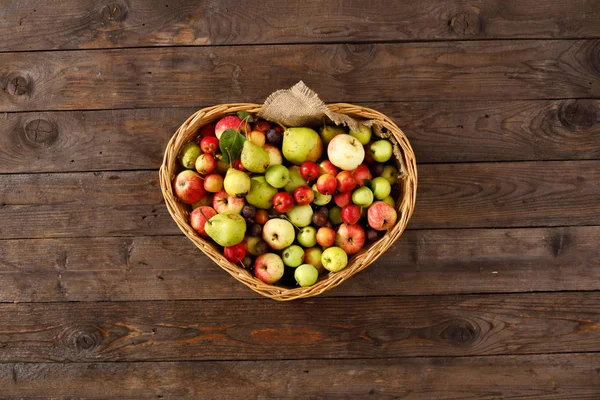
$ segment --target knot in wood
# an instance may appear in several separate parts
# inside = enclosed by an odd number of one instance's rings
[[[13,75],[9,77],[7,86],[6,87],[6,91],[10,94],[16,96],[21,96],[26,94],[30,91],[31,87],[30,80],[25,77],[21,75]]]
[[[479,330],[469,322],[464,320],[451,320],[441,332],[440,337],[452,345],[458,347],[466,347],[473,343],[479,335]]]
[[[452,31],[456,34],[460,36],[471,37],[479,35],[482,25],[481,19],[478,13],[472,10],[465,10],[460,12],[455,15],[448,21],[448,25]]]
[[[102,343],[103,337],[102,333],[98,328],[91,326],[73,326],[65,329],[60,335],[60,340],[63,345],[73,350],[80,351],[90,351],[96,348]]]
[[[598,118],[598,108],[594,101],[588,100],[569,100],[571,101],[566,101],[560,104],[558,110],[558,118],[563,126],[570,130],[584,129],[588,129],[594,126]]]
[[[113,3],[108,5],[103,8],[101,14],[102,18],[106,21],[113,22],[118,22],[122,21],[126,18],[127,14],[127,9],[125,5],[117,4],[118,3]]]
[[[24,127],[24,135],[26,142],[34,147],[43,146],[49,146],[56,142],[58,135],[58,128],[53,122],[43,119],[38,118],[28,122]]]

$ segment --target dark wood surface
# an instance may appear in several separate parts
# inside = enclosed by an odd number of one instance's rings
[[[0,399],[325,398],[597,399],[600,393],[600,1],[512,1],[486,0],[301,2],[281,1],[53,1],[0,1]],[[224,102],[261,102],[274,90],[291,86],[301,78],[326,101],[362,104],[388,114],[406,133],[417,155],[419,178],[417,207],[406,232],[375,264],[335,289],[310,300],[280,303],[259,297],[215,265],[183,236],[164,207],[157,174],[166,142],[181,123],[198,108]]]

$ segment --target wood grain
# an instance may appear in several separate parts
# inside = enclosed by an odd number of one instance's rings
[[[4,362],[93,361],[256,360],[324,358],[367,358],[525,354],[600,351],[600,292],[565,292],[528,294],[406,297],[378,297],[310,300],[280,303],[268,299],[240,300],[158,302],[44,303],[0,304],[0,357]]]
[[[199,104],[213,104],[235,102],[261,102],[274,90],[290,87],[301,79],[316,90],[325,102],[343,101],[353,103],[383,99],[387,101],[529,99],[595,98],[600,96],[600,40],[564,40],[556,41],[535,40],[531,41],[511,41],[377,44],[294,45],[173,48],[45,52],[0,54],[0,111],[138,108],[164,106],[195,107]],[[268,85],[263,79],[268,76]]]
[[[456,358],[417,358],[413,359],[286,361],[254,362],[196,362],[56,364],[14,363],[0,364],[0,383],[3,388],[3,397],[26,399],[42,397],[54,399],[75,397],[81,399],[109,398],[114,399],[179,398],[243,399],[254,398],[318,398],[339,399],[372,397],[381,398],[425,399],[438,398],[487,399],[526,397],[530,399],[596,399],[600,394],[597,373],[600,357],[597,353],[564,355],[509,356]]]
[[[466,162],[491,161],[600,159],[600,100],[530,100],[526,101],[370,103],[364,104],[393,118],[409,137],[419,162]],[[49,172],[98,170],[126,170],[159,168],[164,149],[171,136],[182,122],[196,110],[191,108],[171,109],[155,109],[14,113],[5,114],[0,125],[0,173]]]
[[[600,227],[583,227],[518,229],[407,231],[377,262],[339,287],[324,293],[323,297],[349,297],[505,292],[600,290],[600,254],[597,249],[600,238]],[[0,240],[0,302],[112,301],[218,299],[258,298],[256,294],[238,283],[205,256],[183,236],[154,237],[14,240]]]
[[[564,2],[555,0],[522,3],[517,1],[486,0],[467,5],[460,0],[423,1],[415,8],[410,1],[343,1],[332,3],[313,0],[303,2],[302,8],[292,3],[268,0],[259,3],[247,1],[199,1],[183,0],[167,2],[132,0],[126,2],[100,3],[92,1],[55,1],[42,3],[29,0],[17,3],[4,0],[0,3],[4,22],[0,27],[0,51],[134,47],[143,46],[250,44],[351,41],[355,42],[376,41],[478,38],[571,38],[600,36],[600,17],[597,12],[599,4],[595,1]]]

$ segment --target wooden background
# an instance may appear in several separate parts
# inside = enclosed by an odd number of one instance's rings
[[[465,398],[600,399],[600,0],[590,0],[292,1],[119,0],[115,2],[0,0],[0,399],[285,398]],[[226,102],[261,102],[274,90],[291,86],[301,78],[327,102],[351,102],[375,108],[393,117],[411,139],[419,164],[419,187],[416,212],[405,234],[378,262],[343,285],[311,300],[280,303],[258,297],[203,256],[178,230],[162,202],[157,172],[167,140],[188,115],[201,107]]]

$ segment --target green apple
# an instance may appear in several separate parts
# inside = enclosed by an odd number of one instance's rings
[[[349,134],[359,140],[359,141],[363,146],[368,144],[370,142],[372,134],[372,128],[364,125],[360,125],[358,130],[356,131],[350,130]]]
[[[380,176],[383,177],[389,181],[391,185],[393,185],[397,182],[398,178],[398,169],[394,166],[390,165],[386,165],[383,169],[383,170]]]
[[[340,134],[344,134],[347,133],[345,128],[340,126],[328,125],[325,126],[320,128],[320,135],[323,141],[326,145],[336,136]]]
[[[366,207],[373,203],[374,198],[373,193],[368,187],[364,186],[357,189],[352,193],[352,202],[357,205],[362,207]]]
[[[292,245],[283,250],[282,257],[284,264],[290,267],[298,267],[303,262],[304,256],[304,251],[301,246],[296,245]]]
[[[307,181],[303,178],[300,172],[300,167],[296,166],[289,167],[290,181],[284,186],[284,190],[289,193],[293,193],[298,187],[307,185]]]
[[[377,177],[372,180],[373,193],[376,199],[382,200],[390,195],[391,191],[391,187],[390,183],[386,178],[382,177]]]
[[[285,130],[283,138],[282,151],[284,158],[293,164],[299,165],[307,161],[316,161],[321,157],[323,150],[323,143],[319,134],[310,128],[302,127],[293,127]]]
[[[242,151],[240,160],[245,169],[251,172],[260,173],[264,173],[270,164],[270,158],[268,153],[261,147],[253,143],[249,140],[245,140]]]
[[[314,196],[313,203],[320,206],[324,206],[330,202],[333,196],[331,195],[324,195],[319,192],[316,187],[316,184],[313,184],[312,189],[314,193]]]
[[[307,226],[302,228],[297,235],[297,239],[298,243],[303,246],[309,248],[307,247],[312,247],[316,245],[317,241],[316,240],[316,235],[317,231],[315,227],[311,226]]]
[[[201,153],[200,147],[199,147],[198,143],[194,142],[188,142],[183,146],[179,152],[178,157],[180,163],[184,168],[189,169],[194,169],[196,160]]]
[[[321,258],[322,264],[325,269],[331,272],[337,272],[345,268],[348,263],[348,257],[345,251],[339,247],[335,246],[327,248],[323,252]]]
[[[380,162],[382,163],[388,161],[391,157],[393,153],[393,149],[392,144],[387,140],[383,139],[374,142],[370,146],[370,150],[373,158],[376,162]]]
[[[205,224],[204,228],[207,235],[219,245],[225,247],[235,245],[243,241],[246,229],[246,221],[240,214],[233,212],[223,212],[225,213],[218,214],[209,219]]]
[[[307,226],[312,223],[313,211],[312,207],[308,204],[309,205],[294,205],[291,210],[286,213],[291,223],[300,228]]]
[[[393,207],[395,207],[395,201],[392,196],[388,196],[382,200],[384,202],[392,206]]]
[[[296,281],[301,287],[305,287],[314,285],[318,278],[318,271],[313,265],[309,264],[302,264],[295,269],[294,276]]]
[[[342,223],[343,222],[341,218],[341,209],[339,206],[335,205],[336,206],[332,206],[329,210],[329,219],[333,225],[338,225]]]
[[[268,183],[272,186],[276,188],[282,188],[290,182],[290,174],[289,169],[282,165],[271,165],[267,170],[265,174],[265,178]]]
[[[223,182],[223,188],[230,196],[238,198],[245,197],[248,193],[251,187],[251,181],[249,176],[245,172],[238,170],[234,168],[229,168]]]
[[[264,209],[268,209],[272,207],[272,200],[274,196],[278,193],[278,190],[270,185],[266,180],[264,176],[256,176],[251,178],[251,186],[250,190],[246,196],[246,200],[249,204],[253,205],[258,208]]]

